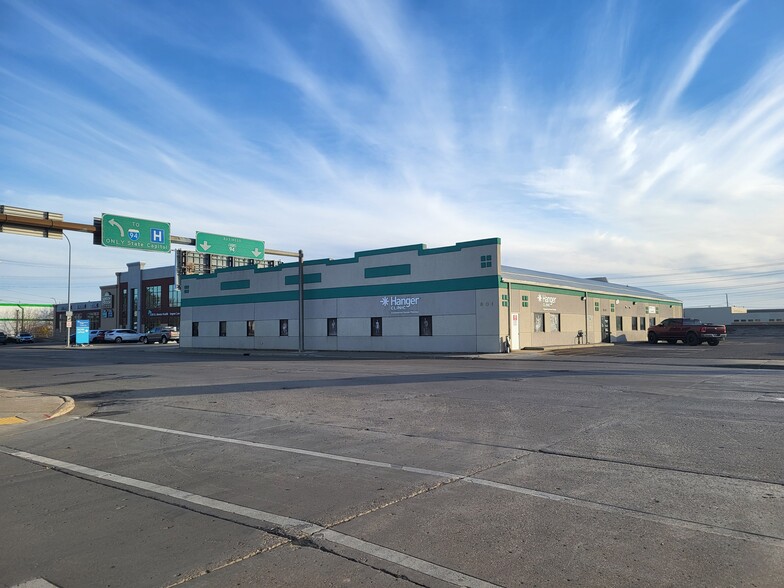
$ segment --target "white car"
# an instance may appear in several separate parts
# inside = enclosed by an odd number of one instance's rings
[[[107,331],[104,337],[106,342],[122,343],[125,342],[139,342],[143,334],[131,329],[116,329],[114,330]]]

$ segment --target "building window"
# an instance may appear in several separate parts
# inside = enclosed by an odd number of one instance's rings
[[[545,332],[544,313],[534,313],[534,332]]]
[[[150,286],[145,287],[145,309],[157,309],[161,308],[161,291],[162,289],[160,285]]]
[[[168,289],[169,307],[181,307],[181,291],[173,284],[169,284]]]
[[[251,337],[255,336],[255,321],[253,320],[248,320],[246,323],[246,336]]]
[[[419,316],[419,336],[432,336],[432,316]]]
[[[289,335],[288,324],[288,319],[280,319],[279,324],[279,336],[284,337]]]
[[[227,335],[227,322],[225,321],[219,321],[219,336],[224,337]]]
[[[124,326],[128,324],[128,291],[127,287],[122,289],[121,299],[119,303],[120,307],[120,320],[119,325]]]
[[[599,302],[595,302],[595,306],[594,307],[596,312],[598,312],[600,309],[600,304]]]
[[[646,318],[644,317],[640,317],[640,330],[646,330]]]
[[[633,330],[638,330],[638,317],[631,317],[632,329]]]
[[[560,313],[550,313],[550,327],[551,325],[550,331],[555,332],[560,332]]]
[[[509,305],[509,299],[507,294],[502,294],[501,299],[502,300],[501,303],[502,307],[508,307]]]
[[[337,336],[337,318],[328,318],[327,321],[327,336]]]
[[[610,305],[610,312],[615,312],[615,305],[616,304],[612,303]]]
[[[139,300],[138,289],[132,287],[131,292],[132,304],[131,327],[135,329],[138,322]]]
[[[621,316],[616,316],[616,331],[623,331],[623,317]]]
[[[482,255],[481,258],[481,268],[491,268],[492,266],[492,255]]]
[[[527,295],[523,295],[522,298],[522,307],[528,307],[529,305],[529,300]]]
[[[650,327],[651,326],[655,326],[656,322],[656,321],[655,317],[651,316],[649,320]]]
[[[378,337],[382,336],[383,332],[383,324],[382,317],[372,317],[371,320],[371,336]]]
[[[199,336],[199,322],[195,321],[191,324],[191,334],[194,338]]]

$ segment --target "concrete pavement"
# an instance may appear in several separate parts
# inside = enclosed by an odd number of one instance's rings
[[[73,399],[67,396],[56,396],[4,389],[0,389],[0,426],[10,426],[47,420],[66,414],[72,410],[75,405]]]

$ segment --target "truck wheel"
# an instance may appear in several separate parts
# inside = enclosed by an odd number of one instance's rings
[[[719,340],[709,340],[708,342],[710,346],[716,346],[719,344]]]
[[[149,342],[147,337],[142,337],[141,339],[140,337],[140,342],[144,344],[147,344]]]
[[[700,339],[698,335],[692,331],[693,332],[688,332],[686,337],[686,341],[685,341],[687,345],[694,346],[698,345],[701,343]]]
[[[652,332],[648,334],[648,343],[652,344],[656,344],[658,342],[658,338],[656,334]]]

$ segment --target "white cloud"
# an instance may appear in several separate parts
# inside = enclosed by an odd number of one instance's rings
[[[397,4],[330,2],[330,13],[351,43],[358,68],[370,66],[374,80],[362,83],[332,77],[269,22],[249,12],[241,28],[246,35],[216,53],[226,65],[272,76],[301,98],[289,119],[251,118],[265,133],[252,132],[165,75],[120,44],[110,44],[93,33],[73,29],[34,8],[20,8],[81,58],[75,67],[107,92],[132,92],[140,109],[196,129],[186,138],[141,120],[42,72],[0,69],[8,94],[21,97],[4,106],[11,115],[0,128],[0,153],[38,174],[3,182],[2,188],[17,205],[67,212],[68,219],[81,223],[102,212],[171,220],[173,233],[189,237],[199,230],[265,240],[272,249],[304,249],[309,258],[350,256],[354,251],[422,242],[434,247],[477,238],[502,237],[505,264],[576,275],[666,273],[672,269],[769,261],[784,247],[780,221],[784,216],[784,57],[775,56],[721,104],[686,113],[667,107],[651,115],[644,96],[620,90],[621,61],[616,52],[628,44],[629,31],[606,46],[611,66],[603,76],[581,75],[575,89],[543,104],[530,89],[536,77],[510,60],[464,79],[454,56]],[[701,38],[674,83],[662,90],[673,106],[744,2],[738,2]],[[132,261],[126,252],[101,250],[99,257],[86,238],[74,244],[79,258],[103,267]],[[28,240],[23,249],[41,260],[53,251],[51,242]],[[146,255],[147,264],[165,265],[170,257]],[[593,61],[602,62],[602,45],[592,45]],[[189,38],[188,50],[206,50]]]

